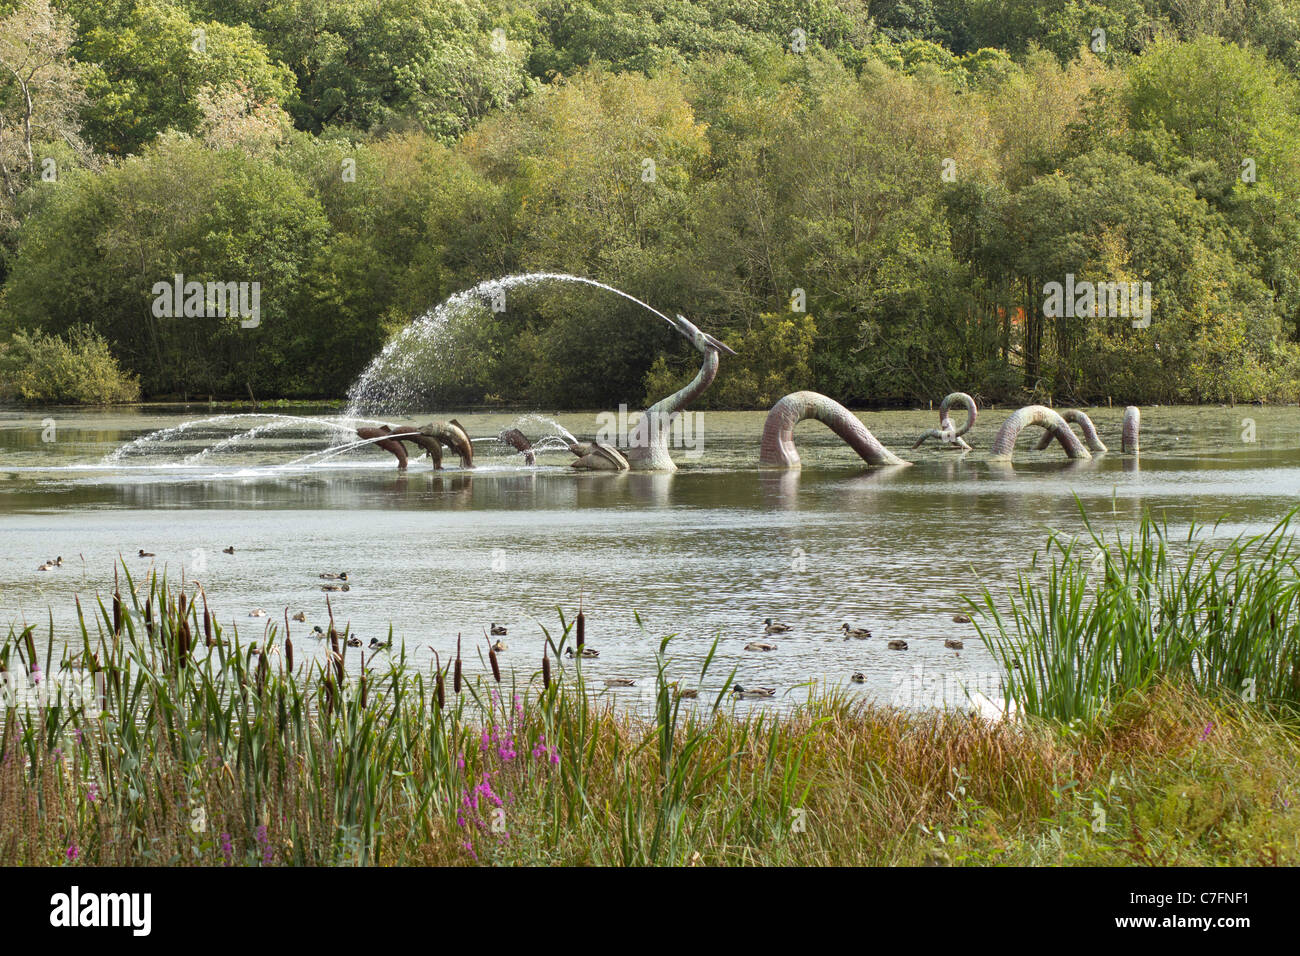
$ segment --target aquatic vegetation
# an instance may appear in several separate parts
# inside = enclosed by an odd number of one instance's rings
[[[1081,503],[1087,534],[1077,540],[1055,533],[1034,560],[1034,570],[1020,574],[1008,611],[989,587],[975,605],[982,613],[974,622],[986,646],[1006,667],[1006,694],[1028,713],[1065,721],[1091,717],[1127,693],[1163,680],[1185,684],[1204,696],[1227,695],[1294,711],[1300,704],[1300,553],[1293,534],[1294,510],[1266,533],[1239,537],[1217,546],[1207,539],[1206,529],[1194,523],[1176,539],[1168,527],[1147,514],[1132,535],[1110,539],[1095,529]]]
[[[583,676],[596,662],[562,656],[576,637],[577,621],[562,613],[523,674],[462,656],[417,669],[400,647],[353,668],[347,637],[331,620],[318,658],[295,655],[293,631],[269,625],[255,656],[233,627],[223,631],[203,596],[152,575],[137,597],[126,568],[123,588],[81,618],[79,658],[95,689],[91,699],[37,701],[26,675],[38,664],[48,687],[62,670],[47,642],[41,662],[33,628],[10,632],[0,644],[0,664],[21,692],[0,717],[0,863],[82,865],[720,864],[1107,863],[1295,863],[1300,857],[1295,785],[1300,739],[1293,726],[1238,698],[1210,698],[1165,681],[1128,693],[1092,717],[1073,721],[989,722],[970,712],[880,708],[817,688],[808,702],[783,711],[730,703],[735,674],[718,672],[711,653],[697,675],[674,674],[670,636],[655,644],[656,671],[635,708],[616,707]],[[697,701],[674,692],[679,677],[701,688]],[[511,664],[527,653],[517,641]]]

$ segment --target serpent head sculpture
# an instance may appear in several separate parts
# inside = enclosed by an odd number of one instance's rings
[[[943,399],[940,406],[940,428],[930,429],[923,433],[911,447],[915,449],[932,437],[944,443],[949,447],[965,451],[971,450],[971,446],[962,438],[975,424],[978,413],[977,403],[969,394],[962,392],[952,392]],[[952,423],[949,416],[949,411],[952,405],[959,402],[967,408],[967,419],[963,427],[958,430]]]
[[[523,433],[517,428],[510,428],[504,430],[497,435],[498,440],[514,448],[520,453],[524,455],[525,463],[530,466],[536,464],[536,456],[531,443]]]

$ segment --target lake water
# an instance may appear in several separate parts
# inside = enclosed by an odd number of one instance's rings
[[[319,573],[348,571],[351,590],[331,595],[337,619],[366,640],[389,632],[423,665],[434,646],[446,661],[460,632],[472,649],[492,621],[509,626],[504,664],[526,676],[540,665],[543,625],[555,631],[558,605],[571,614],[584,594],[589,645],[601,652],[586,668],[590,677],[634,677],[639,687],[612,692],[631,703],[653,682],[658,638],[673,633],[671,671],[691,685],[715,636],[722,639],[705,687],[715,692],[734,666],[739,683],[769,685],[797,698],[811,679],[845,685],[849,692],[917,707],[967,686],[996,690],[995,666],[970,627],[951,620],[985,583],[1002,593],[1051,530],[1081,531],[1076,495],[1100,527],[1128,529],[1147,508],[1177,527],[1222,519],[1221,535],[1268,528],[1300,499],[1300,409],[1254,407],[1144,408],[1141,460],[1118,454],[1121,408],[1089,410],[1112,451],[1089,462],[1067,462],[1058,449],[1033,452],[1038,430],[1021,436],[1014,468],[985,460],[992,436],[1011,409],[983,410],[964,457],[933,445],[909,451],[915,436],[938,423],[934,411],[860,413],[868,428],[913,467],[869,470],[823,426],[809,421],[795,433],[805,465],[800,473],[759,472],[756,461],[764,413],[703,413],[698,457],[677,451],[677,474],[575,473],[564,450],[543,453],[534,469],[494,440],[476,442],[476,469],[462,472],[449,452],[443,473],[414,458],[407,474],[398,474],[391,456],[371,446],[328,457],[319,452],[348,438],[331,412],[296,421],[267,415],[219,419],[140,443],[142,437],[216,414],[200,406],[184,409],[10,411],[0,416],[0,625],[55,622],[56,635],[76,620],[72,596],[110,595],[118,556],[136,573],[154,566],[201,582],[222,624],[236,624],[245,640],[259,639],[268,619],[249,618],[252,609],[306,611],[309,626],[327,621]],[[402,418],[456,417],[477,440],[518,422],[519,415],[439,412]],[[793,625],[768,654],[742,650],[747,641],[762,640],[766,616]],[[596,433],[595,413],[558,413],[551,416],[580,437]],[[871,640],[841,640],[843,622],[873,630]],[[534,441],[549,430],[535,420],[521,426]],[[65,566],[42,574],[37,565],[59,554]],[[295,641],[299,654],[321,653],[311,641]],[[887,650],[888,638],[905,638],[908,651]],[[954,636],[966,640],[961,652],[943,647]],[[854,670],[864,672],[866,684],[847,683]]]

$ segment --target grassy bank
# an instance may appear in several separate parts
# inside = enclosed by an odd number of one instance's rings
[[[136,593],[128,576],[118,594],[87,607],[70,661],[96,690],[88,699],[68,699],[51,651],[38,658],[33,631],[11,632],[0,647],[5,674],[25,691],[0,724],[0,864],[386,865],[391,864],[1284,864],[1300,862],[1300,819],[1296,812],[1300,735],[1285,703],[1218,692],[1171,669],[1154,668],[1144,681],[1109,685],[1103,701],[1068,719],[1026,713],[1017,721],[991,723],[971,714],[872,707],[824,689],[793,711],[738,713],[726,702],[724,673],[683,673],[662,641],[651,716],[615,709],[563,654],[577,639],[576,621],[564,621],[536,647],[515,646],[497,662],[478,650],[421,671],[395,651],[367,654],[363,670],[354,669],[346,634],[330,630],[327,654],[307,660],[305,627],[271,628],[269,644],[257,648],[218,626],[201,596],[154,577]],[[672,682],[701,689],[698,699],[679,699]],[[51,692],[46,707],[31,698],[42,686]]]

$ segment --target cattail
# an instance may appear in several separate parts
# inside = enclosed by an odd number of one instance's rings
[[[461,645],[461,635],[458,634],[457,654],[454,665],[453,688],[455,694],[459,695],[461,690],[462,674]]]
[[[334,703],[334,689],[332,676],[327,676],[321,685],[324,693],[325,701],[325,712],[327,717],[331,714]]]
[[[177,641],[177,650],[179,662],[182,667],[187,666],[188,657],[190,652],[191,642],[191,632],[188,620],[182,619],[178,632]]]
[[[256,685],[258,694],[261,695],[264,691],[267,679],[269,675],[269,646],[259,656]]]
[[[212,617],[208,608],[206,597],[204,593],[204,607],[203,624],[205,639],[205,644],[209,647],[213,646],[214,641],[212,623]]]
[[[544,689],[549,689],[551,682],[551,669],[548,655],[544,645],[544,651],[542,667],[542,676]]]
[[[501,683],[501,674],[495,649],[489,645],[489,660],[494,679],[497,683]]]
[[[287,669],[290,674],[293,670],[293,646],[290,638],[286,635],[285,646],[285,656]]]
[[[345,676],[343,665],[343,656],[335,652],[332,656],[335,670],[340,688],[344,684]]]
[[[363,710],[367,707],[368,693],[368,684],[364,666],[364,656],[363,654],[362,671],[360,681],[360,706]]]
[[[444,671],[441,669],[439,656],[435,649],[435,660],[436,682],[435,689],[437,705],[440,711],[444,708],[445,700]]]
[[[576,622],[576,639],[577,647],[580,652],[583,647],[585,642],[585,615],[582,609],[580,600],[580,609],[577,615]]]

